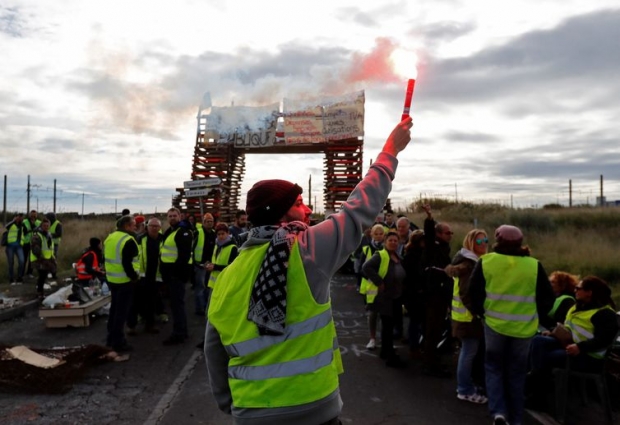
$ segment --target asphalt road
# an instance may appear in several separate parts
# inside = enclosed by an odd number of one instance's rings
[[[90,368],[84,378],[76,384],[70,392],[62,395],[18,394],[0,393],[0,421],[3,425],[24,424],[120,424],[171,425],[194,424],[216,425],[231,423],[230,418],[218,410],[211,397],[203,355],[195,346],[204,336],[204,319],[193,315],[191,296],[188,290],[190,340],[181,346],[165,347],[161,343],[170,330],[170,324],[164,325],[160,335],[142,334],[128,338],[135,348],[129,361],[121,363],[107,363]],[[341,376],[341,390],[344,406],[341,419],[344,424],[378,425],[423,424],[445,424],[474,425],[491,423],[486,407],[457,400],[455,392],[456,380],[426,377],[420,373],[420,364],[408,359],[408,368],[401,370],[387,368],[378,357],[378,351],[366,351],[367,331],[363,307],[351,276],[337,275],[332,282],[333,309],[346,372]],[[104,344],[106,317],[98,318],[87,328],[46,329],[34,310],[24,317],[0,323],[0,342],[10,345],[24,344],[31,347],[73,346],[83,344]],[[527,415],[525,424],[530,425],[540,422]],[[400,356],[407,358],[406,347],[399,347]],[[542,418],[543,423],[555,423],[548,419]]]

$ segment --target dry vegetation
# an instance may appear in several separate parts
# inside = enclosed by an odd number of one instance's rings
[[[455,253],[460,247],[463,237],[477,223],[476,227],[484,229],[492,236],[494,229],[504,223],[519,226],[525,234],[525,243],[531,247],[533,256],[540,260],[548,273],[558,269],[584,276],[590,274],[599,276],[615,286],[620,287],[620,265],[618,258],[620,234],[620,208],[599,208],[511,209],[491,204],[474,204],[463,202],[456,204],[440,199],[423,200],[432,204],[435,211],[436,219],[451,224],[455,233],[452,246]],[[73,218],[64,218],[60,215],[59,219],[63,222],[64,234],[59,254],[59,270],[65,270],[68,275],[72,263],[77,260],[87,245],[89,238],[94,236],[104,239],[115,226],[115,217],[89,217],[85,220]],[[7,277],[6,257],[3,253],[0,257],[0,282],[6,281]],[[408,214],[417,225],[422,226],[424,214],[420,213]]]

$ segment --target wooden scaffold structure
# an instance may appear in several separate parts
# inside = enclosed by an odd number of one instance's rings
[[[186,187],[175,189],[178,193],[173,199],[173,205],[183,211],[198,217],[203,212],[211,212],[218,221],[231,222],[239,208],[241,186],[245,172],[245,154],[324,154],[323,168],[324,178],[324,206],[326,213],[338,211],[353,189],[362,180],[363,152],[363,136],[339,138],[337,140],[288,142],[286,132],[279,128],[277,132],[275,121],[271,130],[276,142],[257,147],[251,138],[257,135],[252,133],[248,136],[230,135],[223,137],[209,128],[209,114],[202,114],[199,109],[196,141],[192,162],[191,180],[195,182],[204,179],[221,179],[220,184],[209,187],[208,193],[200,197],[193,197]]]

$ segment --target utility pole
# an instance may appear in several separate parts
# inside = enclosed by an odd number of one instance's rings
[[[457,188],[457,184],[455,181],[455,203],[458,203],[458,195]]]
[[[82,211],[81,216],[82,214],[82,221],[84,218],[84,191],[82,194]]]
[[[53,192],[53,212],[56,213],[56,179],[54,179]]]
[[[26,212],[27,214],[30,210],[30,204],[31,190],[30,179],[30,175],[28,175],[27,178],[27,205]]]
[[[308,184],[309,184],[308,193],[308,204],[310,205],[311,209],[313,209],[312,206],[311,191],[312,183],[311,179],[312,181],[311,175],[309,175],[309,179]]]
[[[6,224],[7,220],[7,175],[4,175],[4,181],[3,200],[3,224]]]
[[[573,180],[569,179],[569,208],[572,208],[572,181]]]
[[[602,207],[606,205],[604,205],[603,190],[603,176],[601,173],[600,178],[600,206]]]

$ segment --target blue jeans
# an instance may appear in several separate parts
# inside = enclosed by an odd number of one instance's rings
[[[530,368],[534,371],[541,371],[550,372],[555,368],[564,369],[567,364],[568,356],[565,349],[561,345],[558,340],[550,336],[537,336],[533,338],[530,348]],[[597,360],[585,353],[580,353],[579,355],[570,357],[571,363],[571,370],[587,372],[596,372],[601,371],[605,361],[601,359]]]
[[[528,355],[531,338],[519,338],[507,336],[496,332],[485,324],[484,327],[486,346],[485,366],[487,391],[489,403],[489,409],[491,416],[504,415],[512,425],[521,425],[523,414],[525,397],[524,393],[525,381],[528,367]]]
[[[9,281],[11,282],[15,281],[14,268],[14,257],[17,256],[18,260],[18,279],[22,280],[24,272],[24,254],[22,246],[18,243],[13,243],[6,246],[6,251],[8,266],[9,277]]]
[[[457,390],[459,395],[472,395],[476,393],[476,388],[473,382],[472,377],[473,364],[480,345],[480,340],[477,338],[461,338],[461,347],[458,360],[457,373]]]

